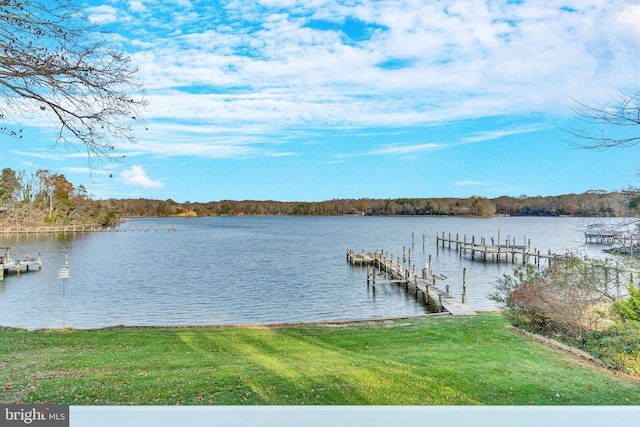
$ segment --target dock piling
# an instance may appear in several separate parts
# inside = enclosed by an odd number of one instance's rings
[[[366,252],[356,253],[347,249],[347,261],[353,266],[367,267],[367,285],[373,284],[373,291],[375,292],[378,272],[385,275],[386,283],[404,284],[405,289],[409,293],[409,287],[413,284],[413,292],[418,300],[421,292],[424,296],[424,300],[432,313],[434,309],[440,312],[447,312],[452,315],[476,315],[475,311],[451,297],[449,284],[444,291],[437,288],[437,277],[432,272],[430,267],[425,267],[422,271],[422,280],[418,277],[416,264],[410,269],[400,265],[400,257],[397,257],[397,262],[395,268],[391,267],[394,262],[393,258],[387,259],[382,254]]]

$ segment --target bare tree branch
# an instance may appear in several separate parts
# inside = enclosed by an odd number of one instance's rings
[[[48,112],[58,128],[57,142],[69,142],[80,141],[86,148],[88,154],[108,157],[118,141],[134,141],[132,122],[136,120],[145,102],[142,96],[143,88],[135,79],[136,70],[131,63],[130,58],[110,48],[104,40],[104,34],[95,30],[77,7],[73,5],[72,0],[0,0],[0,119],[7,120],[16,115],[25,114],[39,111]],[[6,126],[0,128],[0,132],[17,135],[21,132]]]
[[[565,129],[573,138],[568,141],[573,145],[583,148],[596,149],[606,149],[614,147],[626,147],[635,145],[640,143],[640,91],[633,94],[620,92],[620,99],[617,103],[609,104],[599,108],[589,106],[572,98],[575,103],[573,109],[577,119],[585,124],[584,128],[572,127]],[[639,126],[638,131],[629,131],[625,128]]]

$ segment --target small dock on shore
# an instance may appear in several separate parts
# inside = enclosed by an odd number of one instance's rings
[[[477,239],[473,235],[469,241],[465,234],[461,240],[458,233],[454,238],[450,232],[447,237],[443,231],[441,235],[436,234],[436,244],[437,248],[446,248],[454,250],[460,253],[460,257],[464,254],[469,254],[472,260],[484,262],[492,261],[497,263],[504,262],[509,262],[513,263],[520,262],[523,264],[533,263],[539,266],[542,260],[547,260],[547,264],[560,255],[549,252],[545,254],[536,249],[532,250],[530,240],[528,240],[521,245],[516,245],[516,239],[508,238],[502,243],[499,230],[497,240],[491,239],[491,244],[488,243],[486,238]]]
[[[415,265],[410,269],[400,264],[400,258],[395,263],[392,256],[388,258],[381,252],[356,252],[352,250],[347,250],[347,261],[353,266],[367,267],[367,285],[371,284],[375,290],[376,284],[385,283],[395,283],[399,285],[404,285],[406,290],[414,292],[416,298],[421,299],[430,307],[434,307],[436,312],[441,312],[445,311],[455,316],[469,316],[476,315],[476,312],[466,305],[466,270],[464,276],[462,301],[458,301],[449,291],[449,285],[443,290],[437,286],[438,277],[431,273],[427,267],[423,269],[419,277]]]
[[[586,243],[590,243],[611,244],[619,243],[623,240],[630,240],[630,238],[624,236],[621,232],[611,229],[606,229],[603,225],[599,224],[593,224],[588,226],[586,231],[584,233]]]
[[[4,280],[4,275],[7,273],[15,273],[19,275],[24,269],[26,272],[36,269],[41,271],[42,265],[40,254],[37,258],[31,258],[27,255],[25,255],[24,259],[15,260],[10,257],[10,248],[6,247],[4,255],[0,257],[0,282]]]

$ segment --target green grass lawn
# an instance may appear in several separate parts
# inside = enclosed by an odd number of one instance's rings
[[[502,315],[493,313],[467,318],[437,317],[358,324],[261,328],[226,327],[222,328],[135,328],[86,331],[30,331],[0,328],[0,403],[65,403],[75,405],[172,405],[176,404],[219,405],[624,405],[640,405],[640,380],[609,372],[527,338],[510,329]]]

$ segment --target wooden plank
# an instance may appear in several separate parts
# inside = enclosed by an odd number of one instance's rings
[[[381,270],[385,270],[383,274],[377,274],[390,278],[381,280],[375,279],[373,284],[380,283],[392,283],[410,285],[414,287],[417,299],[420,292],[422,294],[421,298],[428,297],[430,302],[441,305],[442,309],[453,315],[463,315],[467,316],[472,315],[476,315],[476,312],[462,302],[458,302],[449,294],[435,286],[433,278],[425,279],[419,278],[413,273],[409,271],[408,277],[404,266],[399,266],[398,263],[390,259],[386,261],[383,259],[381,254],[368,252],[356,252],[351,250],[347,250],[347,259],[353,265],[363,266],[366,265],[373,265]]]

